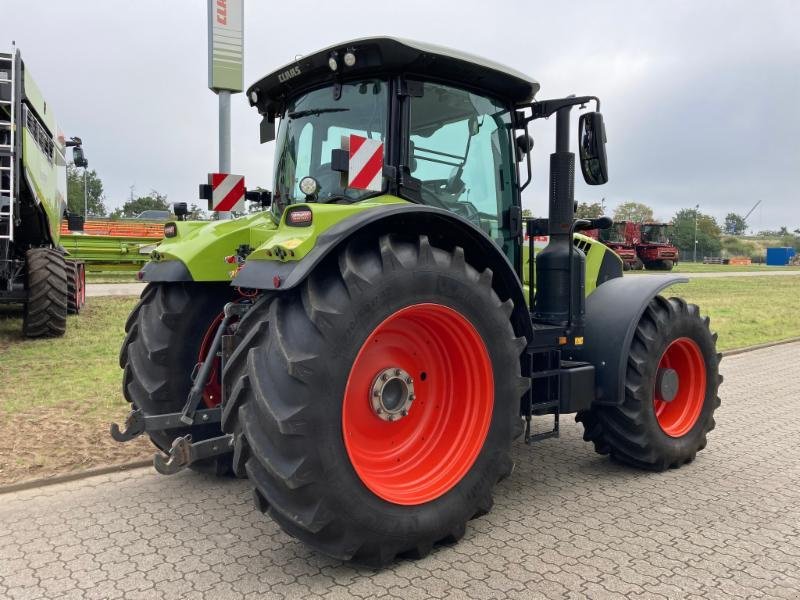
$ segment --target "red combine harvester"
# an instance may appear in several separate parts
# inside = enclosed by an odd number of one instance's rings
[[[646,222],[639,225],[639,240],[635,242],[636,254],[645,267],[650,270],[672,270],[673,266],[678,263],[679,251],[670,241],[668,235],[668,223]]]
[[[586,233],[591,237],[598,239],[615,252],[623,261],[623,269],[628,270],[640,270],[646,268],[650,270],[671,270],[678,261],[679,253],[677,248],[669,241],[667,229],[669,224],[655,222],[637,223],[630,221],[616,221],[611,228],[599,231],[595,230]]]
[[[636,244],[639,243],[640,235],[638,225],[629,221],[616,221],[610,229],[593,231],[596,235],[592,236],[601,241],[610,248],[622,259],[624,270],[639,269],[645,268],[643,262],[637,257]]]

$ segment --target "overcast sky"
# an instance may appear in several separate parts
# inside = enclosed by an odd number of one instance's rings
[[[800,2],[769,0],[564,2],[447,0],[288,2],[245,0],[245,85],[305,53],[355,37],[386,34],[433,42],[482,55],[527,73],[541,82],[540,99],[573,93],[599,95],[607,127],[610,183],[600,188],[576,183],[576,198],[584,202],[605,199],[608,207],[633,199],[654,206],[657,217],[669,219],[677,209],[698,205],[721,221],[729,210],[744,214],[758,200],[764,201],[749,220],[750,228],[800,227],[800,113],[796,107],[800,89]],[[117,207],[129,196],[131,184],[141,196],[153,188],[175,201],[196,201],[197,187],[217,165],[217,99],[207,88],[206,0],[0,0],[0,44],[16,41],[66,134],[82,136],[88,160],[104,181],[108,207]],[[271,187],[272,145],[258,145],[258,116],[241,93],[233,97],[232,171],[244,174],[249,185]],[[554,119],[535,124],[535,182],[525,193],[524,203],[538,214],[546,213],[548,156],[554,145]]]

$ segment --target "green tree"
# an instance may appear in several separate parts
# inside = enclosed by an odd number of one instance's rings
[[[673,220],[672,233],[672,241],[680,251],[682,260],[687,261],[692,259],[695,236],[695,217],[697,225],[697,256],[699,261],[705,256],[719,256],[722,247],[721,240],[721,230],[717,222],[712,216],[703,214],[695,209],[683,209],[677,212]]]
[[[576,218],[585,219],[592,219],[600,217],[604,214],[604,210],[602,204],[598,202],[592,203],[587,203],[583,202],[578,205],[576,213]]]
[[[522,217],[525,218],[533,218],[533,213],[531,209],[526,208],[522,210]]]
[[[740,235],[745,233],[747,226],[746,222],[742,216],[735,213],[728,213],[726,217],[725,216],[724,229],[725,233],[732,235]]]
[[[189,211],[187,216],[187,220],[194,221],[199,221],[208,220],[206,212],[195,203],[191,203],[189,207]]]
[[[650,221],[654,219],[653,209],[643,203],[633,202],[626,202],[616,207],[613,214],[614,221],[631,221],[635,222]]]
[[[112,212],[111,216],[113,219],[126,218],[134,218],[142,212],[146,210],[171,210],[171,207],[167,201],[167,196],[152,189],[149,195],[134,198],[124,203],[122,207]]]
[[[86,184],[86,205],[90,216],[106,216],[105,197],[103,190],[103,185],[95,170],[87,171],[84,178],[84,169],[76,167],[72,164],[67,164],[67,207],[70,212],[85,215],[84,180]]]

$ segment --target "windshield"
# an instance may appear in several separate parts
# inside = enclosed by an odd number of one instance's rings
[[[667,229],[667,225],[645,225],[642,229],[642,236],[643,240],[652,243],[668,243]]]
[[[296,98],[289,102],[279,124],[275,158],[274,208],[279,213],[289,204],[307,200],[297,185],[303,177],[312,176],[319,182],[319,189],[318,202],[357,201],[376,194],[376,192],[348,187],[346,175],[331,169],[331,155],[333,150],[346,148],[342,141],[353,134],[370,139],[385,141],[388,103],[387,82],[379,80],[370,79],[342,84],[340,96],[336,97],[333,86],[318,89]]]
[[[610,229],[600,230],[600,238],[602,241],[623,243],[625,242],[625,223],[615,223]]]

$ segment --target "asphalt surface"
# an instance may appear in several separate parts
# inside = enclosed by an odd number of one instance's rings
[[[394,597],[406,600],[422,598],[800,598],[800,464],[797,437],[797,414],[800,407],[800,342],[729,357],[722,362],[725,378],[717,429],[710,435],[708,448],[690,465],[658,475],[624,468],[594,454],[571,419],[564,419],[562,438],[515,448],[516,471],[497,488],[494,511],[471,523],[463,540],[453,547],[441,547],[421,561],[401,561],[380,572],[354,567],[316,554],[280,531],[272,522],[254,510],[246,481],[213,479],[186,472],[167,478],[142,469],[0,496],[0,598],[351,598]]]

